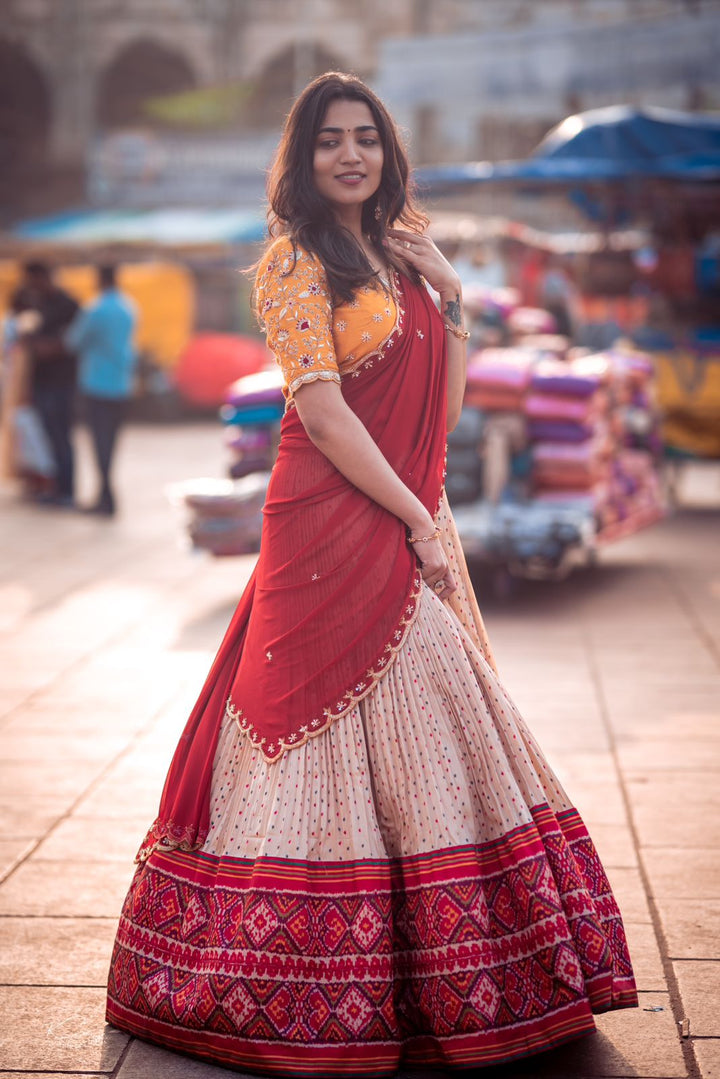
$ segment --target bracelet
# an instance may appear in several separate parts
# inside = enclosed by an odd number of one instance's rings
[[[447,331],[460,340],[467,341],[471,335],[469,331],[465,330],[460,330],[444,320],[443,320]]]
[[[428,542],[440,538],[441,534],[441,530],[437,527],[433,534],[429,536],[413,538],[411,535],[408,535],[407,540],[408,543],[413,544],[424,542]]]

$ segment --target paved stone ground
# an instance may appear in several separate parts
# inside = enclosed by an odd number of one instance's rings
[[[23,505],[7,490],[0,496],[0,1079],[56,1075],[131,1078],[218,1079],[227,1072],[145,1045],[103,1025],[104,983],[116,919],[130,878],[136,846],[152,816],[173,747],[251,566],[252,559],[211,560],[181,547],[179,521],[162,495],[166,481],[223,472],[220,434],[210,425],[130,429],[120,460],[124,513],[111,522]],[[686,480],[707,505],[687,508],[652,530],[608,549],[594,570],[579,572],[560,585],[525,586],[510,606],[483,604],[502,674],[592,830],[624,913],[641,991],[641,1009],[599,1017],[597,1034],[565,1049],[492,1073],[504,1077],[720,1077],[720,722],[720,478],[717,470],[703,469]],[[689,1018],[690,1037],[679,1037],[678,1021]]]

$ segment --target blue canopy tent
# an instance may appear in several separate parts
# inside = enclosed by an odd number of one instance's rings
[[[611,106],[571,116],[550,131],[527,160],[496,163],[480,162],[420,168],[415,173],[420,186],[434,196],[477,184],[507,184],[533,191],[562,187],[587,216],[612,228],[644,215],[660,230],[678,215],[678,194],[690,188],[691,199],[682,199],[684,224],[691,224],[693,232],[720,224],[720,116],[678,112],[660,108],[635,108],[628,106]]]
[[[266,233],[265,221],[260,211],[254,212],[221,208],[169,208],[152,210],[88,210],[72,211],[23,222],[15,226],[10,235],[16,239],[38,243],[75,245],[108,244],[152,244],[160,246],[184,246],[218,244],[230,245],[263,241]]]

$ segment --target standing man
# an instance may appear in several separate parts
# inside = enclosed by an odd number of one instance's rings
[[[116,267],[107,265],[98,268],[99,297],[79,314],[66,334],[66,341],[79,355],[79,387],[83,397],[85,416],[92,436],[100,481],[98,500],[87,511],[110,517],[116,512],[116,503],[110,481],[111,466],[118,433],[126,414],[128,402],[132,394],[135,357],[133,338],[136,322],[136,311],[134,303],[117,289]]]
[[[54,491],[39,497],[39,501],[62,506],[73,506],[74,459],[71,435],[74,416],[76,369],[76,357],[63,336],[79,310],[77,303],[69,294],[54,284],[49,266],[43,262],[33,260],[24,266],[24,281],[13,297],[12,306],[15,315],[33,314],[32,329],[19,334],[19,341],[26,351],[29,369],[30,397],[48,437],[56,468]]]

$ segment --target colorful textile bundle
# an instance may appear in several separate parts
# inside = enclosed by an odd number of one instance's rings
[[[239,478],[258,471],[268,471],[272,468],[277,440],[274,436],[272,428],[267,426],[236,428],[231,427],[227,430],[230,436],[226,442],[233,458],[229,470],[232,478]]]
[[[603,384],[606,379],[603,369],[594,370],[588,363],[589,357],[581,357],[568,363],[552,358],[544,358],[534,365],[530,381],[531,390],[546,394],[568,396],[574,398],[585,398],[593,396]]]
[[[541,489],[555,488],[584,490],[609,477],[609,459],[607,439],[596,437],[577,444],[566,442],[536,442],[532,448],[533,460],[533,476],[536,486]]]
[[[652,364],[646,355],[620,346],[609,352],[591,354],[571,349],[564,360],[546,350],[525,347],[527,337],[521,347],[482,350],[469,358],[465,412],[476,410],[483,419],[479,460],[470,477],[462,455],[448,455],[448,486],[453,504],[471,499],[480,479],[483,498],[462,511],[460,533],[469,551],[531,575],[561,573],[583,545],[589,549],[596,541],[630,533],[656,519],[664,512],[654,463],[659,444],[651,381]],[[529,468],[519,472],[514,465],[523,453],[529,457]],[[523,450],[513,420],[525,436],[527,449]],[[568,522],[585,521],[585,529],[566,528]],[[544,339],[536,336],[529,341],[541,345]]]
[[[520,342],[521,347],[525,349],[532,349],[538,352],[564,360],[568,354],[570,343],[568,337],[558,334],[543,333],[541,334],[531,334],[523,336]]]
[[[553,442],[583,442],[591,438],[595,430],[591,423],[581,423],[570,420],[530,420],[527,425],[528,436],[532,442],[544,441]]]
[[[610,503],[614,511],[613,521],[614,529],[606,529],[605,535],[599,538],[611,538],[621,530],[625,535],[659,518],[664,512],[663,499],[659,479],[652,456],[645,451],[624,449],[619,451],[613,462]]]
[[[231,454],[230,477],[239,478],[258,472],[269,471],[272,467],[277,447],[279,423],[285,411],[285,399],[282,391],[283,379],[281,370],[276,366],[239,379],[229,387],[225,402],[220,411],[220,417],[230,430],[226,442]]]
[[[187,512],[186,530],[194,548],[207,550],[215,556],[244,554],[258,552],[262,525],[262,513],[270,472],[258,472],[241,480],[197,479],[173,485],[166,490],[172,504],[184,507]]]
[[[530,392],[524,402],[523,410],[528,418],[541,421],[554,421],[584,424],[591,424],[605,411],[606,399],[601,390],[589,397],[580,398],[549,393]]]
[[[651,359],[647,354],[618,346],[604,354],[606,360],[615,377],[624,377],[634,386],[643,387],[648,385],[654,376],[654,366]]]
[[[241,378],[231,385],[226,396],[226,401],[221,410],[221,417],[225,423],[244,426],[257,426],[281,421],[285,408],[285,401],[282,391],[283,380],[281,370],[277,367]]]
[[[560,505],[589,499],[600,536],[615,535],[622,525],[629,532],[662,514],[662,504],[653,455],[659,448],[651,385],[652,364],[645,355],[618,348],[610,352],[576,357],[566,365],[545,361],[534,367],[530,392],[524,402],[533,457],[533,482],[536,499]]]
[[[533,334],[555,334],[557,327],[553,315],[543,308],[522,306],[516,308],[508,314],[507,323],[510,330],[515,336],[521,336]]]
[[[534,366],[531,378],[531,389],[524,402],[524,411],[528,418],[528,434],[532,445],[534,486],[538,490],[571,490],[586,491],[608,477],[608,457],[611,451],[606,420],[608,401],[606,386],[609,370],[607,363],[591,356],[580,356],[567,363],[546,357]]]
[[[463,307],[473,318],[488,312],[496,312],[503,320],[507,320],[509,316],[520,304],[520,291],[511,287],[493,287],[476,283],[472,283],[463,287]]]
[[[532,367],[537,357],[533,351],[520,349],[484,349],[471,356],[468,364],[465,404],[486,411],[516,411],[520,409],[525,394],[530,384]]]

